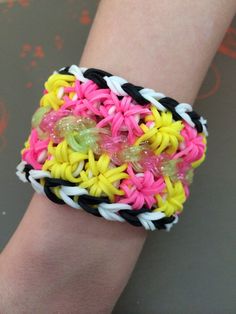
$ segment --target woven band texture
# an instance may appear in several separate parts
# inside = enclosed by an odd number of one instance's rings
[[[195,112],[190,104],[180,103],[160,92],[132,84],[123,78],[111,74],[100,69],[79,67],[74,64],[53,72],[45,83],[43,93],[39,105],[32,118],[30,134],[21,151],[21,161],[18,165],[16,173],[22,182],[30,182],[36,192],[44,195],[57,204],[66,204],[76,209],[82,209],[93,215],[114,221],[127,222],[134,226],[143,227],[148,230],[164,229],[168,231],[178,220],[184,204],[190,193],[189,187],[192,182],[194,171],[205,159],[208,132],[206,120]]]

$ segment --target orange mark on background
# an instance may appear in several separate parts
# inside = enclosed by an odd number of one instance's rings
[[[22,7],[26,7],[29,6],[29,0],[18,0],[18,2]]]
[[[223,54],[234,59],[236,59],[236,29],[232,27],[229,27],[221,44],[219,48],[218,47],[218,52]]]
[[[215,94],[219,90],[221,83],[221,78],[220,73],[216,65],[212,63],[210,67],[210,71],[207,73],[210,73],[211,81],[213,81],[213,84],[211,85],[210,86],[206,92],[203,92],[198,95],[196,99],[197,100],[202,100],[207,98]]]
[[[24,58],[33,51],[33,48],[31,44],[27,43],[24,43],[22,47],[20,53],[20,57],[23,58]],[[39,59],[41,59],[45,57],[45,53],[43,49],[42,45],[36,45],[34,48],[33,56]]]
[[[25,58],[29,53],[32,49],[32,45],[31,45],[27,43],[23,45],[21,49],[20,56],[21,58]]]
[[[36,58],[40,58],[40,59],[45,57],[45,54],[42,46],[40,45],[36,46],[35,45],[34,55]]]
[[[33,84],[34,83],[30,81],[31,82],[27,82],[25,85],[25,87],[29,89],[32,88]]]
[[[32,67],[33,67],[37,66],[37,62],[35,60],[31,60],[30,65]]]
[[[14,1],[12,0],[7,0],[6,4],[7,2],[7,7],[10,8],[12,8],[14,4]]]
[[[89,11],[87,9],[83,9],[85,10],[82,10],[82,13],[80,17],[80,23],[84,25],[87,25],[91,23],[91,19],[89,15]]]
[[[76,20],[80,22],[80,24],[85,25],[91,24],[92,23],[92,19],[89,12],[88,8],[85,8],[81,10],[78,5],[79,0],[73,1],[75,0],[67,0],[68,6],[67,4],[68,10],[68,14],[70,19]]]
[[[45,53],[42,45],[38,45],[32,46],[32,45],[28,43],[24,43],[21,48],[19,57],[21,58],[25,58],[30,59],[32,60],[28,60],[28,64],[26,65],[26,69],[28,70],[34,68],[38,65],[38,60],[36,59],[41,59],[45,58]]]
[[[62,49],[64,45],[64,41],[61,36],[62,35],[57,34],[54,39],[54,43],[57,50],[61,50]]]
[[[6,6],[9,10],[10,9],[16,4],[18,4],[22,7],[26,7],[29,6],[30,2],[30,0],[7,0],[6,2]]]
[[[6,106],[4,102],[0,100],[0,151],[4,148],[6,144],[6,140],[4,136],[4,132],[8,124],[8,114],[6,108]]]

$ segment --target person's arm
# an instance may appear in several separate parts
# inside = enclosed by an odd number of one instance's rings
[[[128,281],[145,241],[147,233],[144,229],[131,226],[127,223],[111,222],[71,208],[54,204],[44,197],[35,194],[32,199],[24,216],[17,229],[0,256],[0,313],[8,314],[35,313],[56,313],[105,314],[110,313]],[[182,102],[193,102],[212,59],[235,13],[236,0],[165,0],[161,1],[145,0],[102,0],[99,5],[79,66],[100,68],[113,74],[120,76],[137,85],[152,88]]]

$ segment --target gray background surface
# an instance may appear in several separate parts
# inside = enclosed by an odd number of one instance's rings
[[[114,310],[114,314],[183,314],[187,313],[196,314],[231,314],[236,313],[235,280],[236,276],[235,230],[236,191],[235,187],[236,165],[236,143],[235,139],[236,107],[235,75],[236,65],[236,19],[229,30],[212,63],[195,103],[195,109],[208,119],[209,130],[207,160],[196,170],[194,181],[191,187],[191,195],[185,204],[183,213],[179,222],[169,233],[162,231],[151,232],[130,280]],[[29,133],[31,117],[38,105],[44,81],[54,70],[73,63],[78,64],[99,1],[65,0],[61,1],[53,0],[18,0],[0,3],[0,71],[1,75],[0,94],[0,194],[0,251],[4,247],[19,223],[27,207],[33,191],[30,185],[21,183],[15,175],[15,168],[20,160],[20,151]]]

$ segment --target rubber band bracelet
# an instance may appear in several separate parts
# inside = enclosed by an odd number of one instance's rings
[[[114,221],[127,222],[134,226],[141,226],[148,230],[163,229],[169,231],[178,220],[184,204],[190,193],[189,187],[192,182],[194,170],[204,161],[206,153],[207,121],[193,110],[191,104],[179,103],[175,100],[151,89],[135,85],[118,76],[113,75],[100,69],[79,67],[74,64],[53,72],[44,85],[44,90],[37,109],[32,117],[31,132],[21,151],[21,161],[18,165],[16,173],[21,181],[30,183],[36,192],[46,196],[53,202],[59,204],[66,204],[75,209],[82,209],[93,215]]]

